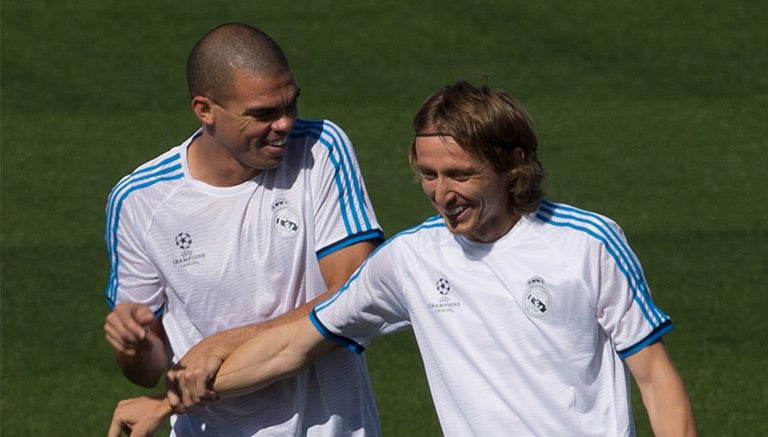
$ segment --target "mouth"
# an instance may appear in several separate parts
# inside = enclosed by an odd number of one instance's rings
[[[278,147],[283,147],[286,145],[287,141],[287,137],[283,137],[285,138],[280,138],[268,141],[265,143],[269,146]]]
[[[467,206],[458,206],[451,208],[443,208],[442,210],[444,217],[453,222],[458,221],[463,212],[467,210]]]

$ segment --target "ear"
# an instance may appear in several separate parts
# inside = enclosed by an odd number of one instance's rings
[[[202,96],[195,96],[192,100],[191,105],[192,109],[195,114],[201,121],[204,125],[210,125],[214,123],[215,119],[213,111],[214,102],[210,99],[206,97]]]
[[[513,151],[515,158],[521,162],[523,162],[525,158],[525,154],[524,150],[520,147],[516,147]]]

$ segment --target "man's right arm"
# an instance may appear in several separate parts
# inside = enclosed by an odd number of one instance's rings
[[[106,338],[112,350],[116,361],[126,378],[135,384],[148,388],[155,387],[167,368],[169,360],[161,318],[156,318],[150,309],[146,305],[130,302],[117,304],[111,313],[107,316],[104,328]]]
[[[279,380],[293,376],[309,365],[320,356],[339,346],[338,344],[324,337],[314,326],[309,317],[305,317],[275,326],[267,330],[262,331],[239,347],[225,358],[211,365],[219,369],[214,380],[213,389],[220,396],[227,397],[257,390]]]
[[[220,332],[204,339],[190,349],[169,374],[170,402],[176,408],[190,409],[208,400],[212,393],[209,385],[218,369],[211,366],[210,357],[218,357],[223,360],[235,349],[262,331],[279,325],[301,319],[305,319],[317,303],[329,297],[346,282],[353,273],[376,248],[380,242],[376,240],[367,240],[347,246],[328,255],[320,260],[320,268],[328,289],[325,293],[306,303],[274,319],[265,322],[248,325]]]

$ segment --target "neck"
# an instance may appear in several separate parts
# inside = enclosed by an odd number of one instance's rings
[[[225,147],[209,135],[204,132],[201,136],[195,139],[189,146],[187,150],[187,156],[190,173],[193,178],[210,185],[218,187],[225,187],[236,186],[254,178],[259,174],[260,170],[246,167],[241,164],[229,153]]]
[[[520,214],[516,214],[506,219],[489,224],[484,228],[472,234],[465,236],[469,239],[481,243],[492,243],[506,236],[519,222],[522,216]]]

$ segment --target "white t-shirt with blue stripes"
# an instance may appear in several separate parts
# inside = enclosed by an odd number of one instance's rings
[[[654,305],[640,265],[618,225],[606,217],[564,205],[544,201],[538,211],[522,218],[504,237],[492,243],[476,243],[450,233],[439,215],[395,236],[379,248],[337,294],[318,305],[310,316],[321,333],[360,353],[375,336],[413,327],[441,425],[446,435],[583,436],[634,435],[627,375],[622,359],[659,338],[672,327],[669,317]]]
[[[187,147],[200,133],[137,169],[117,184],[108,198],[106,240],[112,268],[106,293],[110,305],[128,301],[145,303],[161,316],[176,361],[201,339],[229,328],[269,320],[305,303],[327,290],[317,260],[350,244],[383,236],[371,205],[351,143],[344,132],[332,122],[299,120],[291,134],[281,166],[262,172],[252,180],[233,187],[213,187],[191,178],[187,164]],[[297,377],[273,385],[253,395],[218,402],[175,419],[174,429],[177,435],[313,435],[322,436],[379,434],[378,420],[364,358],[340,351],[324,358]]]

